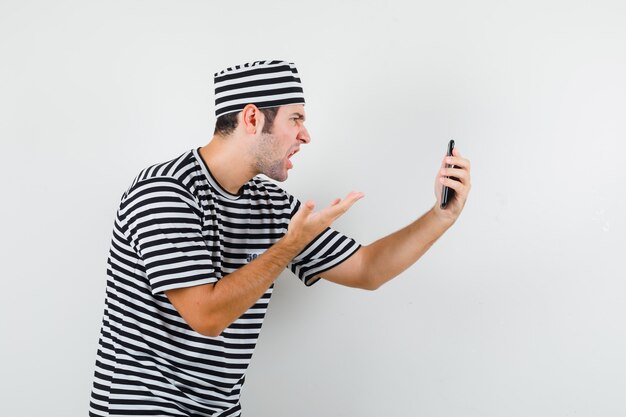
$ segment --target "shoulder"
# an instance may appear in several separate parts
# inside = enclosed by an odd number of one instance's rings
[[[190,150],[170,160],[149,166],[141,170],[133,180],[129,188],[129,190],[143,182],[150,182],[161,179],[183,182],[191,171],[197,170],[197,163],[192,150]]]
[[[172,159],[151,165],[141,170],[132,181],[125,194],[130,194],[135,190],[139,188],[150,188],[150,186],[160,183],[165,183],[178,184],[191,193],[195,181],[200,174],[200,170],[192,149]]]
[[[139,199],[142,200],[149,196],[159,196],[164,197],[175,195],[187,200],[193,205],[194,199],[194,185],[199,171],[196,160],[193,155],[193,151],[188,151],[172,159],[146,167],[139,172],[133,180],[127,190],[123,194],[120,209]]]

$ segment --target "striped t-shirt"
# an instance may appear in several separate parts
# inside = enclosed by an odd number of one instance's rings
[[[195,148],[168,162],[152,166],[140,172],[122,198],[115,220],[108,262],[105,306],[90,405],[90,416],[129,415],[172,416],[237,416],[241,414],[240,393],[273,289],[273,284],[255,304],[217,337],[205,337],[191,329],[167,299],[164,290],[214,283],[256,258],[285,234],[290,220],[299,207],[299,202],[272,182],[256,177],[245,184],[238,195],[230,194],[219,185]],[[308,245],[288,266],[307,286],[313,284],[319,274],[337,265],[356,252],[359,246],[355,241],[329,228]]]

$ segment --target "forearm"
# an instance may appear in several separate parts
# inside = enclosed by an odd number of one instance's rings
[[[215,284],[207,301],[209,313],[224,328],[226,327],[253,306],[302,248],[287,239],[283,238],[254,260],[247,265],[224,277]]]
[[[398,275],[418,260],[438,239],[453,224],[437,215],[435,209],[431,209],[417,220],[405,227],[363,248],[364,252],[362,269],[364,278],[368,283],[368,288],[377,288]]]
[[[302,249],[303,245],[285,236],[253,261],[237,270],[223,277],[214,284],[170,290],[166,292],[167,296],[189,325],[197,332],[207,336],[217,336],[227,327],[257,302],[288,264]]]

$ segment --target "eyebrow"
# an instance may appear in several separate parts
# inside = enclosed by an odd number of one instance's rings
[[[305,117],[302,113],[296,112],[295,112],[291,114],[290,117],[295,115],[299,117],[303,121],[305,121],[306,118]]]

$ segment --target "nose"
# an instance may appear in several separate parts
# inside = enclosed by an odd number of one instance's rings
[[[301,128],[298,134],[297,139],[303,143],[306,144],[310,143],[311,139],[308,131],[305,126],[301,126]]]

